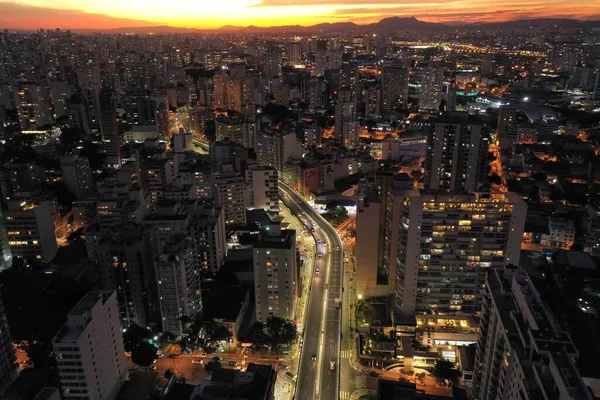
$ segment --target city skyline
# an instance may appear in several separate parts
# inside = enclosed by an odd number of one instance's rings
[[[0,22],[3,29],[34,30],[42,28],[53,29],[96,30],[158,26],[197,29],[216,29],[227,26],[249,26],[272,27],[295,25],[309,26],[321,23],[352,22],[361,25],[377,22],[385,18],[396,16],[404,18],[413,17],[426,22],[452,24],[489,23],[541,18],[565,18],[581,20],[600,20],[600,5],[590,0],[582,1],[576,9],[566,3],[554,0],[542,7],[535,1],[514,1],[497,5],[477,0],[456,0],[448,2],[434,2],[418,3],[411,0],[398,1],[380,0],[368,7],[357,1],[328,0],[324,2],[288,0],[232,0],[220,3],[193,2],[188,0],[174,0],[167,9],[157,2],[128,1],[124,3],[113,0],[89,3],[83,3],[70,0],[61,0],[53,3],[52,8],[40,0],[14,0],[0,2],[0,7],[3,11]]]

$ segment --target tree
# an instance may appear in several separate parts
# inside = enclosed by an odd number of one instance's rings
[[[132,351],[132,361],[136,364],[142,367],[147,368],[151,366],[157,357],[157,348],[152,344],[148,342],[140,342]]]
[[[204,365],[206,371],[210,374],[220,367],[221,366],[220,363],[214,361],[210,361]]]
[[[26,354],[33,364],[35,368],[42,368],[48,366],[53,361],[52,352],[52,347],[42,342],[29,342],[26,348]]]
[[[496,174],[492,174],[488,176],[488,181],[493,184],[500,185],[502,184],[502,180],[500,176]]]
[[[255,341],[258,344],[267,346],[273,351],[277,352],[281,346],[290,344],[297,338],[297,328],[292,323],[281,318],[272,316],[267,319],[266,323],[257,322],[255,328],[256,330]]]
[[[441,383],[448,381],[453,384],[457,384],[459,379],[461,375],[460,371],[454,368],[454,364],[450,361],[442,358],[437,360],[433,370],[432,375]]]
[[[167,369],[164,374],[165,379],[169,380],[174,376],[174,372],[170,369]]]
[[[161,339],[162,343],[165,344],[170,344],[174,342],[176,340],[177,336],[173,333],[169,331],[166,331],[162,334]]]
[[[232,334],[226,327],[212,320],[210,321],[202,321],[200,329],[198,335],[200,347],[202,347],[206,353],[212,353],[217,350],[218,342],[231,338]]]
[[[124,349],[129,352],[133,351],[139,344],[146,342],[151,338],[151,332],[147,329],[140,326],[136,324],[131,324],[126,330],[123,334]]]

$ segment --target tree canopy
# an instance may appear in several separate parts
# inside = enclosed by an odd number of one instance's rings
[[[142,343],[148,342],[152,335],[151,331],[136,324],[131,324],[123,334],[124,349],[129,352],[133,351],[136,347]]]
[[[199,346],[203,348],[206,353],[211,353],[217,350],[218,342],[229,339],[232,335],[230,331],[224,326],[214,321],[202,321],[200,325],[198,336],[199,342]]]
[[[156,346],[148,342],[140,342],[132,351],[132,361],[136,364],[142,367],[147,368],[151,366],[157,357],[157,350]]]
[[[432,375],[441,383],[448,381],[453,384],[457,384],[461,375],[460,371],[454,368],[454,364],[450,361],[446,359],[437,359],[436,363],[432,372]]]
[[[271,350],[277,352],[281,346],[290,344],[297,338],[297,327],[290,322],[278,317],[270,316],[265,323],[257,322],[255,328],[255,338],[254,340],[256,344],[268,346]]]

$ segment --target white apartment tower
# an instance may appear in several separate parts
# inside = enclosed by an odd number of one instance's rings
[[[425,111],[434,110],[438,110],[443,96],[444,72],[444,67],[433,63],[425,68],[424,72],[419,101],[419,109]]]
[[[451,314],[471,316],[481,309],[481,293],[484,286],[486,273],[489,269],[509,264],[518,264],[527,207],[525,202],[515,193],[438,194],[415,191],[408,191],[400,207],[400,230],[398,240],[396,290],[396,308],[404,314]]]
[[[263,322],[270,316],[274,316],[289,320],[294,319],[299,287],[297,252],[296,245],[296,230],[282,229],[279,224],[273,224],[266,227],[254,247],[253,252],[254,275],[256,306],[256,319]]]
[[[163,332],[169,331],[177,335],[183,334],[183,326],[180,318],[185,315],[193,318],[202,308],[200,288],[200,276],[194,267],[193,250],[193,242],[189,239],[180,240],[182,237],[175,236],[171,242],[167,244],[165,251],[158,257],[156,276],[157,274],[159,300]]]
[[[111,400],[116,398],[127,377],[127,366],[124,354],[121,325],[119,321],[119,310],[116,293],[108,291],[93,291],[85,295],[69,313],[65,324],[53,338],[53,346],[61,383],[63,398],[68,399]]]
[[[5,227],[9,246],[13,257],[19,257],[30,260],[39,260],[47,262],[51,261],[55,256],[58,250],[50,203],[48,201],[38,202],[34,202],[13,199],[7,201],[7,208],[4,212]]]
[[[248,186],[250,199],[249,206],[255,208],[261,208],[266,211],[278,213],[279,211],[278,186],[278,172],[272,167],[257,167],[246,170],[246,182]]]
[[[489,271],[486,281],[480,323],[480,331],[476,347],[475,362],[474,398],[483,400],[524,399],[590,400],[594,397],[583,382],[575,362],[579,355],[568,334],[547,309],[541,296],[527,273],[515,266],[509,265]]]

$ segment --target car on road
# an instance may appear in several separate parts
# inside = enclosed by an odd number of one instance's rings
[[[202,365],[204,364],[204,360],[200,359],[192,359],[192,364],[197,364]]]
[[[232,360],[227,363],[231,366],[236,366],[237,364],[237,362],[233,360]]]
[[[340,251],[340,247],[338,247],[340,246],[336,247],[336,251],[339,252]]]
[[[312,355],[312,361],[316,361],[317,359],[317,355],[318,354],[314,353]]]
[[[317,268],[315,271],[315,275],[317,275],[317,277],[320,273],[320,270]]]
[[[201,352],[200,352],[199,356],[201,357],[205,357],[208,355],[203,351]]]
[[[331,371],[335,371],[336,367],[336,365],[335,361],[331,361],[330,364],[330,369]]]
[[[213,358],[212,356],[212,361],[217,362],[222,362],[223,358],[219,356],[214,356]]]

